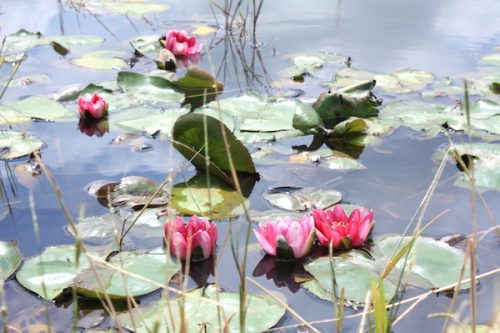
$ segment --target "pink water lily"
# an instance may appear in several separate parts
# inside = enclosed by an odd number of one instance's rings
[[[181,56],[185,56],[192,55],[200,53],[202,48],[202,44],[197,42],[195,37],[187,35],[186,31],[171,30],[167,32],[165,43],[164,46],[175,55]]]
[[[100,95],[96,93],[91,94],[87,93],[82,97],[82,96],[78,98],[79,113],[81,118],[86,118],[89,114],[91,118],[97,119],[101,119],[107,115],[108,108],[108,104],[106,100]]]
[[[321,245],[329,247],[331,243],[334,249],[348,249],[352,247],[360,247],[364,244],[372,229],[374,224],[373,219],[373,210],[368,211],[366,208],[355,208],[348,217],[344,209],[341,205],[335,205],[333,208],[325,211],[319,208],[315,209],[311,212],[315,224],[317,237]]]
[[[312,247],[314,239],[314,222],[311,217],[307,217],[301,220],[294,220],[288,216],[283,218],[277,218],[274,222],[269,221],[266,223],[259,224],[258,229],[254,229],[254,233],[261,246],[269,254],[283,260],[291,260],[294,258],[301,258],[308,254]]]
[[[202,260],[210,257],[212,254],[216,245],[217,239],[217,228],[215,223],[207,221],[208,219],[193,215],[186,224],[182,218],[178,217],[173,220],[168,221],[165,225],[165,236],[169,245],[169,249],[171,254],[178,257],[183,260],[189,257],[192,260]]]

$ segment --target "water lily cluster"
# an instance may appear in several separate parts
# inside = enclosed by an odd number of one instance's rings
[[[291,260],[301,258],[307,255],[310,251],[316,238],[318,239],[320,245],[337,249],[348,249],[362,247],[372,230],[374,225],[373,216],[373,211],[362,208],[355,208],[348,217],[342,205],[335,205],[332,209],[324,210],[320,208],[315,209],[306,217],[300,220],[295,220],[289,217],[282,218],[278,218],[273,221],[267,221],[261,224],[254,231],[255,236],[262,247],[268,254],[282,260]]]

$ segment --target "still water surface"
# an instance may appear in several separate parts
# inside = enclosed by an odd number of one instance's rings
[[[250,37],[241,49],[247,60],[256,59],[251,66],[256,77],[243,74],[241,58],[223,57],[230,44],[223,41],[224,32],[220,29],[215,36],[204,40],[211,50],[201,58],[197,65],[219,73],[218,79],[225,82],[224,97],[250,91],[274,93],[271,82],[283,80],[288,57],[293,54],[326,51],[351,57],[354,68],[388,73],[403,68],[426,70],[438,76],[462,77],[476,68],[477,59],[500,44],[500,2],[495,0],[417,1],[303,1],[273,0],[264,2],[256,33],[259,48],[252,47]],[[311,167],[281,166],[257,165],[262,179],[256,185],[250,198],[252,211],[272,208],[261,198],[264,191],[273,186],[317,186],[341,191],[346,201],[373,208],[376,215],[375,235],[402,232],[413,215],[431,182],[438,166],[431,156],[437,147],[448,142],[442,137],[431,140],[421,140],[409,129],[402,128],[376,145],[365,148],[360,158],[367,170],[344,173]],[[75,123],[34,123],[25,127],[48,143],[42,152],[44,161],[54,173],[70,212],[75,218],[84,210],[86,215],[104,214],[108,211],[85,192],[84,186],[95,179],[118,179],[127,175],[141,175],[160,183],[170,171],[179,169],[186,161],[166,141],[149,139],[155,150],[141,153],[132,151],[126,146],[111,146],[110,141],[121,131],[112,128],[103,138],[87,137],[80,133]],[[171,28],[192,29],[195,24],[204,23],[216,26],[224,21],[220,15],[216,21],[206,0],[174,1],[158,1],[172,6],[170,11],[141,18],[118,16],[96,16],[73,10],[56,0],[0,0],[0,35],[10,34],[22,28],[48,35],[101,35],[107,40],[100,48],[132,51],[127,40],[139,35],[162,34]],[[35,238],[28,190],[11,173],[17,162],[6,162],[0,170],[4,186],[2,212],[7,215],[0,222],[0,240],[17,240],[25,257],[34,255],[46,246],[73,242],[73,238],[65,231],[66,222],[59,203],[45,178],[40,176],[32,190],[32,201],[40,226],[40,242]],[[37,48],[29,51],[29,57],[21,66],[18,76],[46,73],[52,78],[48,83],[8,90],[2,103],[32,95],[53,93],[66,86],[116,79],[116,72],[97,72],[77,68],[49,48]],[[445,209],[451,211],[426,231],[426,235],[437,237],[453,234],[471,234],[471,217],[469,191],[451,186],[457,169],[450,163],[425,215],[427,221]],[[395,327],[394,332],[433,332],[439,330],[442,318],[427,319],[427,314],[447,311],[449,299],[441,295],[426,299],[404,320]],[[309,321],[331,318],[331,306],[300,290],[296,293],[280,287],[290,305]],[[42,302],[17,284],[16,280],[8,280],[5,286],[10,320],[25,316]],[[491,309],[500,287],[491,279],[480,283],[477,297],[480,308],[477,321],[485,322],[491,318]],[[491,237],[484,240],[478,250],[480,273],[498,266],[499,241]],[[219,283],[229,289],[237,290],[237,277],[229,251],[225,251],[218,271]],[[318,81],[333,79],[335,67],[327,66],[319,74],[319,79],[298,86],[305,91],[304,99],[314,99],[323,90]],[[56,327],[63,330],[70,321],[72,309],[49,304]],[[495,217],[500,216],[499,193],[486,192],[485,197]],[[263,256],[253,245],[247,269],[251,272]],[[161,244],[161,235],[136,242],[136,247],[153,247]],[[154,69],[154,63],[141,58],[133,70],[144,72]],[[490,227],[484,210],[478,209],[478,226],[481,230]],[[279,142],[286,146],[310,143],[311,136]],[[190,166],[178,180],[191,178],[195,170]],[[347,321],[345,331],[354,331],[358,321]],[[275,288],[272,282],[258,276],[258,281],[271,289]],[[0,71],[2,80],[8,77],[10,69],[5,66]],[[290,315],[282,321],[283,325],[295,323]],[[332,331],[331,323],[318,326],[326,331]],[[226,235],[228,223],[223,221],[221,235]],[[408,290],[408,296],[419,294],[422,290]],[[466,301],[469,294],[459,296],[459,302]],[[157,293],[145,299],[157,299]],[[247,224],[241,219],[242,231]]]

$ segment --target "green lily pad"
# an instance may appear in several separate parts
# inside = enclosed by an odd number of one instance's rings
[[[52,121],[74,119],[77,113],[72,112],[60,104],[43,96],[32,96],[27,98],[4,105],[4,106],[17,111],[20,115],[36,119]]]
[[[4,280],[8,278],[12,274],[15,272],[21,263],[22,259],[22,254],[17,246],[17,242],[15,241],[8,242],[0,241],[0,280]]]
[[[171,204],[173,208],[185,215],[197,215],[206,216],[212,219],[221,220],[238,216],[244,214],[244,205],[248,207],[249,203],[246,198],[241,198],[236,190],[226,183],[215,177],[209,177],[209,179],[204,175],[198,175],[193,177],[187,182],[181,182],[175,185],[171,189]]]
[[[179,264],[173,262],[168,252],[161,248],[159,248],[146,252],[136,252],[132,251],[120,252],[108,262],[117,268],[112,268],[101,264],[96,267],[97,273],[104,288],[103,290],[96,279],[95,272],[91,269],[82,270],[74,280],[73,286],[77,291],[81,295],[92,298],[102,298],[105,293],[112,299],[123,299],[129,296],[134,297],[139,297],[150,293],[160,288],[161,285],[167,285],[170,280],[179,270]],[[127,275],[127,273],[133,274],[134,276]]]
[[[332,89],[342,89],[348,86],[359,84],[363,82],[374,80],[376,81],[376,89],[389,94],[402,94],[414,92],[421,90],[434,81],[434,77],[431,73],[423,71],[405,69],[389,74],[384,74],[359,70],[352,68],[343,68],[336,73],[336,78],[335,82],[326,84]]]
[[[71,62],[76,65],[84,68],[96,70],[117,70],[122,69],[129,66],[123,58],[126,54],[122,52],[102,50],[93,52],[79,58],[73,59],[72,58]]]
[[[295,77],[299,75],[307,74],[315,76],[318,69],[322,68],[326,64],[339,64],[344,63],[347,59],[346,57],[337,54],[323,53],[317,53],[315,54],[306,54],[293,56],[291,59],[292,66],[286,70],[286,74],[291,77]]]
[[[178,313],[183,307],[187,326],[185,332],[194,333],[199,333],[201,328],[206,333],[220,332],[225,329],[230,332],[239,332],[239,325],[240,297],[238,293],[217,290],[216,286],[210,285],[205,288],[192,290],[186,296],[168,300],[164,298],[158,302],[154,302],[143,308],[119,315],[120,322],[127,328],[137,333],[150,332],[156,329],[159,332],[180,332],[180,322]],[[274,299],[267,295],[247,294],[245,331],[249,333],[263,332],[276,325],[286,312],[284,307]],[[280,294],[275,297],[283,298]],[[219,306],[213,303],[219,303]],[[132,322],[131,316],[134,318]]]
[[[10,81],[9,86],[9,88],[22,87],[30,86],[34,84],[41,83],[43,83],[51,79],[50,78],[49,75],[45,74],[34,74],[36,75],[31,75],[27,76],[19,77]],[[7,82],[6,80],[2,82],[3,86],[6,86]]]
[[[454,144],[451,148],[453,157],[472,156],[471,166],[469,168],[473,174],[476,186],[481,190],[491,190],[500,191],[500,144],[488,143],[472,143],[468,144]],[[462,173],[456,181],[454,185],[467,188],[470,188],[470,182],[466,174]],[[433,155],[438,159],[442,159],[444,150],[440,150]]]
[[[382,103],[371,92],[375,85],[375,81],[367,81],[359,84],[348,86],[340,90],[321,94],[315,103],[312,105],[327,128],[331,128],[340,122],[351,117],[365,118],[370,117],[377,116],[378,112],[377,107]]]
[[[486,55],[480,58],[479,62],[482,63],[492,65],[500,65],[500,53],[496,53],[492,54]]]
[[[140,100],[144,100],[153,102],[170,103],[178,102],[182,100],[183,96],[173,84],[172,82],[163,78],[156,76],[149,76],[137,73],[129,72],[119,72],[117,81],[120,88],[132,94]]]
[[[303,284],[304,287],[314,294],[323,299],[334,300],[340,296],[341,289],[344,289],[344,298],[351,301],[364,302],[366,295],[371,289],[371,281],[378,282],[380,277],[376,267],[375,261],[366,258],[366,254],[357,250],[353,250],[341,256],[336,256],[331,259],[327,257],[320,258],[305,265],[304,268],[315,277],[315,281],[310,281]],[[384,286],[385,298],[390,300],[396,291],[396,285],[388,280],[384,280]],[[334,280],[336,284],[336,296],[333,292]],[[335,280],[332,279],[335,275]]]
[[[114,0],[98,0],[97,2],[93,2],[87,6],[91,9],[94,8],[107,11],[112,13],[116,15],[131,15],[140,16],[153,13],[161,12],[170,9],[170,6],[151,3],[146,1],[128,0],[112,1]]]
[[[0,105],[0,125],[5,126],[13,126],[13,125],[29,123],[32,121],[32,118],[28,116],[23,115],[18,111],[7,105]]]
[[[128,176],[122,178],[119,183],[112,181],[96,181],[88,185],[89,193],[90,194],[98,198],[101,203],[108,207],[108,204],[115,206],[127,205],[134,208],[138,208],[148,203],[151,196],[155,193],[159,186],[154,182],[144,177],[138,176]],[[167,205],[168,200],[168,194],[162,190],[153,199],[149,204],[150,207]],[[110,203],[108,203],[108,199],[112,199]]]
[[[158,133],[162,136],[167,137],[171,135],[173,124],[174,126],[176,120],[181,116],[186,114],[190,111],[184,108],[178,109],[171,109],[164,111],[158,109],[143,107],[140,107],[127,110],[122,114],[130,115],[135,114],[134,118],[130,119],[115,121],[116,125],[125,129],[128,130],[141,133],[145,133],[151,135]]]
[[[464,251],[453,247],[444,242],[426,237],[418,237],[409,256],[411,263],[408,264],[412,273],[421,277],[425,281],[430,282],[433,288],[441,288],[454,283],[458,282],[465,257]],[[375,256],[381,258],[389,258],[398,251],[412,239],[410,237],[391,236],[376,240]],[[469,278],[470,274],[470,264],[467,263],[464,273],[463,279]],[[404,262],[404,256],[395,267],[402,270]],[[470,283],[463,283],[461,289],[469,288]],[[412,284],[418,287],[426,287],[415,284],[414,280]]]
[[[22,286],[36,293],[46,299],[51,300],[58,296],[63,290],[71,285],[75,277],[81,271],[89,266],[89,264],[85,256],[81,254],[77,265],[76,258],[76,248],[72,245],[66,245],[55,247],[48,247],[40,254],[25,260],[23,265],[16,275],[16,278]]]
[[[181,78],[172,82],[186,93],[183,105],[190,104],[191,106],[191,110],[193,110],[216,99],[216,97],[222,93],[224,86],[222,82],[217,81],[213,75],[196,66],[192,65],[188,69],[185,75]]]
[[[209,158],[209,172],[223,180],[229,184],[234,185],[231,176],[231,171],[227,152],[225,146],[223,136],[224,134],[227,139],[235,171],[239,173],[245,173],[253,175],[257,174],[254,164],[246,147],[228,130],[226,126],[216,119],[212,117],[204,115],[192,113],[179,117],[176,122],[173,129],[173,145],[180,153],[194,164],[198,169],[203,170],[207,167],[206,158]],[[207,130],[207,136],[208,142],[205,142],[205,127]]]
[[[3,130],[5,131],[0,131],[0,159],[8,160],[17,158],[28,155],[42,148],[44,144],[38,137],[24,132],[8,130]]]
[[[148,57],[155,58],[163,47],[159,41],[162,36],[154,35],[152,36],[139,36],[131,40],[130,42],[137,54]]]
[[[263,195],[268,202],[277,207],[282,209],[294,211],[302,211],[314,208],[327,208],[341,201],[343,195],[339,192],[334,190],[328,190],[311,187],[300,188],[288,187],[279,187],[270,190]]]

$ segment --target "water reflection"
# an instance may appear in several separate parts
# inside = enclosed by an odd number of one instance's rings
[[[101,119],[94,119],[89,117],[87,118],[80,118],[78,125],[80,132],[88,136],[94,136],[101,137],[105,135],[105,133],[109,132],[109,123],[107,118]]]
[[[295,293],[299,290],[302,282],[313,278],[304,268],[304,263],[302,260],[284,261],[277,260],[275,256],[266,255],[256,266],[253,272],[253,276],[257,277],[265,275],[268,280],[273,280],[276,286],[280,288],[287,287],[291,292]]]

